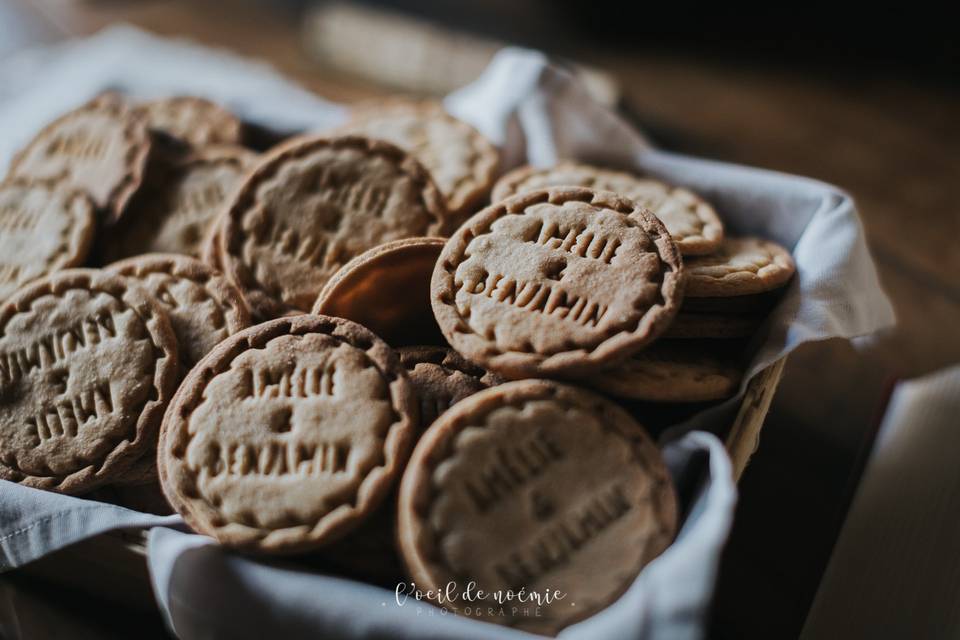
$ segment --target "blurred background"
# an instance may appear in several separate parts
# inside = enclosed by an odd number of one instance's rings
[[[810,176],[842,186],[855,196],[883,282],[896,307],[899,327],[857,350],[842,341],[808,345],[792,356],[761,437],[761,444],[742,481],[736,524],[721,570],[711,630],[715,638],[793,638],[800,633],[869,452],[892,384],[960,361],[960,198],[960,72],[957,34],[930,28],[943,21],[919,8],[842,19],[811,7],[778,8],[765,16],[728,7],[710,16],[688,2],[662,7],[597,0],[528,0],[347,2],[223,0],[0,0],[0,59],[20,50],[90,34],[122,21],[162,35],[182,37],[263,60],[323,97],[346,103],[396,92],[440,95],[474,79],[497,49],[507,43],[539,48],[559,58],[584,78],[595,97],[626,115],[658,145],[676,151]],[[42,603],[52,617],[73,620],[94,637],[125,636],[124,621],[92,621],[87,601],[73,597],[52,603],[50,593],[16,574],[0,582],[8,608],[19,599]],[[138,617],[138,630],[163,634],[159,621]]]

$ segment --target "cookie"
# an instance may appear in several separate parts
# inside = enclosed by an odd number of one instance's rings
[[[550,168],[521,167],[498,179],[491,198],[495,202],[519,193],[546,187],[563,185],[588,187],[599,190],[610,190],[633,200],[639,205],[650,210],[662,221],[683,255],[700,255],[710,253],[718,249],[724,236],[723,224],[712,206],[690,190],[669,185],[658,180],[638,177],[632,174],[573,162],[564,162]]]
[[[27,282],[58,270],[82,264],[86,258],[93,240],[96,226],[94,205],[84,193],[59,188],[54,181],[29,182],[15,179],[0,184],[0,301],[6,299]]]
[[[338,133],[359,135],[388,141],[412,153],[430,173],[445,199],[451,215],[459,219],[473,213],[492,188],[499,162],[499,154],[495,146],[470,125],[447,114],[440,103],[432,102],[411,102],[399,100],[390,100],[360,107],[353,110],[350,121],[337,129]]]
[[[192,146],[200,147],[208,145],[225,144],[237,145],[241,143],[243,127],[241,122],[236,116],[217,104],[206,99],[190,96],[180,96],[153,100],[137,105],[134,109],[135,114],[142,118],[153,132]]]
[[[304,315],[270,321],[247,329],[224,341],[197,365],[182,384],[164,418],[159,449],[160,480],[168,500],[195,531],[209,535],[224,545],[259,553],[289,553],[309,550],[334,541],[356,527],[382,502],[396,482],[411,450],[417,417],[414,391],[395,354],[384,342],[355,322],[321,316]]]
[[[743,374],[737,353],[716,341],[681,341],[659,340],[614,369],[601,372],[584,380],[590,386],[604,393],[628,399],[655,402],[702,402],[722,399],[735,394]]]
[[[521,194],[488,207],[471,218],[446,243],[431,280],[431,299],[435,317],[449,344],[468,359],[508,378],[583,375],[621,362],[658,336],[670,323],[683,297],[683,272],[679,251],[660,221],[652,213],[615,194],[576,187],[555,187]]]
[[[766,318],[766,314],[760,313],[696,313],[681,311],[663,334],[663,338],[671,339],[728,338],[738,338],[752,336],[758,331]]]
[[[150,136],[144,121],[132,115],[122,100],[116,94],[106,94],[62,116],[46,127],[22,150],[11,161],[9,176],[30,180],[58,179],[63,189],[82,191],[89,195],[108,223],[120,218],[128,202],[140,185],[146,168],[150,145]]]
[[[443,341],[434,319],[430,303],[430,279],[436,262],[445,243],[444,238],[410,238],[386,243],[370,249],[347,263],[326,283],[313,307],[313,313],[341,317],[355,321],[370,329],[394,346]]]
[[[688,277],[687,296],[692,297],[722,297],[758,294],[781,288],[787,284],[795,272],[795,264],[789,252],[775,242],[753,237],[735,237],[725,239],[717,252],[711,255],[692,258],[686,262]]]
[[[291,310],[309,311],[325,283],[349,260],[376,245],[401,238],[441,234],[449,221],[441,195],[422,166],[407,153],[389,143],[357,137],[328,138],[310,137],[293,140],[270,153],[244,181],[227,212],[221,238],[221,257],[226,271],[244,292],[257,317],[273,317]]]
[[[32,487],[78,494],[115,479],[156,442],[160,420],[177,382],[177,344],[170,324],[160,305],[121,276],[94,270],[78,269],[59,272],[26,286],[0,306],[0,478]]]
[[[398,354],[419,398],[421,430],[429,427],[442,413],[461,400],[481,390],[504,383],[503,379],[470,362],[451,349],[440,346],[413,346],[399,349]]]
[[[418,443],[400,485],[397,537],[407,570],[419,590],[444,589],[451,580],[463,590],[470,581],[487,594],[509,589],[530,592],[562,591],[567,597],[539,607],[539,616],[523,616],[523,607],[490,601],[471,604],[479,618],[539,633],[553,633],[604,608],[624,592],[644,566],[668,546],[677,528],[676,496],[661,455],[642,427],[614,403],[588,391],[541,380],[526,380],[484,390],[456,404],[435,421]]]
[[[102,234],[98,254],[105,263],[144,253],[175,253],[197,256],[201,254],[204,240],[247,170],[254,162],[256,155],[240,147],[217,146],[204,148],[160,164],[148,174],[143,186],[131,202],[121,222]]]
[[[106,269],[135,280],[161,303],[168,315],[179,345],[180,360],[184,374],[220,342],[250,325],[249,311],[238,289],[223,276],[196,259],[176,254],[146,254],[111,264]]]

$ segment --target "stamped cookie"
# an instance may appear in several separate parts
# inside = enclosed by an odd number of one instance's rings
[[[404,561],[419,590],[444,589],[451,580],[463,590],[470,581],[487,593],[510,589],[541,593],[559,591],[567,595],[562,600],[539,606],[540,615],[524,617],[517,603],[500,606],[495,602],[475,603],[482,619],[541,633],[553,633],[609,605],[626,590],[643,567],[669,545],[676,531],[677,509],[673,488],[661,455],[642,427],[617,405],[591,392],[542,380],[524,380],[484,390],[460,402],[443,414],[419,441],[402,480],[399,501],[398,539]],[[491,607],[493,616],[481,615]]]
[[[184,374],[220,342],[250,325],[249,312],[238,289],[222,275],[196,259],[176,254],[146,254],[108,265],[107,269],[134,279],[161,303],[168,315],[179,345],[180,361]]]
[[[190,96],[179,96],[149,101],[136,106],[133,111],[145,120],[149,128],[155,132],[197,147],[219,144],[241,144],[243,127],[241,122],[235,115],[213,102],[202,98]]]
[[[159,457],[161,483],[170,502],[196,531],[215,537],[221,544],[261,553],[288,553],[308,550],[331,542],[357,526],[382,502],[396,482],[412,446],[417,416],[414,391],[395,354],[384,342],[355,322],[321,316],[304,315],[270,321],[239,333],[220,344],[197,365],[182,384],[166,414],[161,433]]]
[[[144,121],[132,115],[122,100],[115,94],[104,95],[62,116],[46,127],[22,150],[11,161],[9,176],[31,180],[58,179],[63,189],[80,190],[89,195],[108,221],[116,221],[121,215],[128,202],[142,181],[150,148],[150,136]]]
[[[775,242],[753,237],[726,238],[717,252],[711,255],[692,258],[686,262],[688,276],[687,295],[691,297],[719,297],[749,295],[771,291],[786,285],[795,272],[795,264],[789,252]]]
[[[30,182],[13,179],[0,184],[0,301],[7,298],[22,285],[34,279],[58,270],[82,264],[90,249],[96,226],[94,205],[84,193],[68,191],[60,188],[53,181],[40,181]]]
[[[388,143],[357,137],[328,138],[310,137],[293,140],[270,153],[244,181],[225,217],[221,240],[221,258],[230,277],[241,286],[257,317],[275,316],[291,310],[309,311],[325,283],[350,259],[379,244],[406,237],[438,235],[446,228],[448,218],[442,197],[423,167],[404,151]]]
[[[564,162],[550,168],[521,167],[507,174],[497,181],[492,194],[492,200],[496,202],[516,194],[546,187],[563,185],[588,187],[599,190],[607,190],[632,199],[639,205],[650,210],[662,221],[683,255],[698,255],[711,253],[719,247],[724,235],[722,222],[711,205],[689,190],[672,186],[655,179],[643,178],[624,172],[611,170],[573,162]]]
[[[702,402],[727,398],[735,393],[743,374],[736,351],[714,341],[680,341],[660,340],[630,358],[623,364],[585,379],[591,387],[608,394],[629,399],[656,402]]]
[[[354,109],[350,122],[338,128],[338,132],[385,140],[411,152],[430,173],[445,199],[451,214],[457,218],[473,213],[492,187],[499,162],[499,153],[492,143],[471,126],[447,114],[441,104],[433,102],[411,102],[399,100],[390,100]]]
[[[386,243],[370,249],[347,263],[326,283],[313,307],[313,313],[347,318],[365,326],[394,346],[443,341],[430,306],[430,277],[445,242],[444,238],[410,238]]]
[[[77,494],[115,479],[155,443],[163,412],[177,383],[177,344],[169,322],[160,305],[120,276],[94,270],[78,269],[59,272],[29,284],[0,306],[0,478],[37,488]]]
[[[102,235],[99,253],[104,262],[112,262],[130,256],[154,252],[183,254],[197,256],[201,254],[203,243],[213,224],[223,212],[228,200],[239,185],[245,172],[255,161],[256,155],[240,147],[216,146],[197,150],[184,157],[173,159],[151,171],[141,189],[132,200],[122,220]]]
[[[658,336],[670,323],[683,297],[683,274],[680,253],[661,223],[652,213],[616,194],[575,187],[556,187],[522,194],[492,205],[471,218],[447,242],[435,269],[431,285],[432,307],[440,327],[451,346],[472,361],[508,378],[582,375],[622,361]]]
[[[400,348],[397,353],[416,391],[420,408],[420,424],[422,429],[429,427],[442,413],[461,400],[479,391],[504,382],[501,378],[468,361],[453,350],[439,346],[413,346]]]

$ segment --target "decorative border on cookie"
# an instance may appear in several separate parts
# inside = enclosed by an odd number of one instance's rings
[[[413,180],[425,211],[437,221],[424,231],[431,235],[443,232],[449,222],[449,215],[442,195],[427,171],[412,155],[389,143],[357,136],[330,137],[324,136],[298,137],[277,147],[266,155],[244,179],[229,206],[225,208],[219,234],[219,256],[225,272],[244,294],[251,306],[254,316],[267,317],[278,315],[294,309],[288,304],[283,302],[276,292],[271,292],[250,273],[250,269],[232,250],[243,236],[237,229],[238,221],[256,202],[258,188],[262,182],[274,178],[288,159],[300,159],[323,147],[357,149],[370,154],[378,154],[393,162]]]
[[[0,306],[0,334],[12,317],[30,308],[37,299],[46,295],[60,296],[72,289],[108,294],[137,315],[150,337],[154,355],[153,386],[147,400],[140,406],[134,438],[118,437],[109,454],[100,462],[64,476],[39,476],[28,474],[12,466],[9,459],[0,460],[0,477],[32,487],[69,493],[75,493],[91,489],[113,479],[109,476],[129,469],[153,443],[165,409],[174,391],[178,375],[178,363],[175,337],[166,315],[158,303],[120,276],[90,269],[75,269],[60,272],[28,285]],[[161,342],[166,342],[167,350]]]
[[[229,333],[233,334],[250,326],[251,319],[249,309],[240,291],[221,273],[213,269],[196,258],[178,254],[151,253],[127,258],[108,265],[104,269],[132,278],[141,278],[156,273],[166,274],[172,278],[188,280],[200,286],[204,291],[208,299],[216,303],[219,308],[226,307],[222,325],[214,325],[218,329],[225,327]],[[234,318],[231,323],[228,311],[234,313]]]
[[[688,264],[688,296],[702,298],[711,297],[732,297],[740,295],[753,295],[773,291],[785,285],[793,276],[796,270],[795,264],[789,251],[777,243],[766,239],[749,237],[732,237],[725,240],[729,242],[748,240],[755,241],[766,249],[772,258],[771,263],[763,266],[756,270],[743,269],[718,276],[696,272],[697,263],[693,257]],[[710,255],[703,258],[709,259]]]
[[[333,131],[350,135],[351,131],[356,135],[356,127],[372,120],[386,117],[392,112],[418,112],[445,119],[452,125],[463,130],[470,143],[471,157],[468,162],[473,169],[472,176],[462,176],[454,185],[449,198],[445,197],[451,217],[458,218],[466,215],[490,193],[500,166],[500,153],[490,141],[472,125],[455,117],[445,110],[441,102],[430,100],[419,101],[400,98],[387,98],[358,105],[351,110],[349,120]],[[470,178],[475,182],[472,186],[461,188]]]
[[[650,501],[668,524],[668,530],[661,529],[662,545],[648,544],[646,556],[639,566],[625,568],[620,578],[622,586],[611,598],[610,603],[626,591],[644,566],[670,545],[677,529],[678,509],[676,495],[666,468],[654,443],[639,424],[622,408],[594,392],[546,380],[521,380],[483,390],[459,402],[441,416],[430,426],[417,444],[401,482],[399,496],[397,540],[407,572],[422,589],[440,588],[450,580],[466,586],[471,577],[459,575],[443,563],[440,539],[446,533],[437,531],[429,522],[429,513],[438,490],[434,475],[437,468],[451,458],[456,449],[459,437],[466,428],[485,428],[485,418],[494,410],[509,406],[520,410],[530,401],[554,400],[566,408],[590,410],[598,416],[597,423],[602,430],[612,431],[629,442],[637,463],[651,474],[652,481]],[[578,615],[563,621],[566,627],[595,613],[600,607],[597,600],[578,599]],[[625,430],[623,425],[636,425],[635,429]],[[588,400],[591,406],[584,405],[580,398]]]
[[[513,170],[501,177],[494,186],[491,196],[492,201],[496,202],[517,195],[522,189],[527,180],[535,176],[545,175],[556,170],[595,169],[614,176],[640,182],[655,183],[663,188],[671,195],[677,194],[696,203],[694,211],[700,222],[699,233],[692,235],[672,236],[683,254],[688,256],[709,254],[716,250],[724,236],[724,227],[713,206],[691,190],[673,185],[657,179],[635,175],[628,172],[600,167],[595,167],[572,161],[564,161],[550,167],[523,166]],[[581,185],[587,188],[605,190],[596,187],[596,177],[590,177],[588,185]]]
[[[406,462],[412,448],[417,411],[413,389],[398,359],[388,345],[362,326],[347,320],[325,316],[301,315],[275,319],[247,329],[225,340],[198,363],[180,386],[165,415],[161,429],[159,449],[159,473],[164,495],[194,530],[212,535],[221,543],[255,553],[295,553],[312,549],[341,537],[364,520],[364,509],[373,509],[385,499]],[[203,402],[205,389],[213,378],[230,369],[235,358],[246,351],[264,349],[273,339],[313,333],[327,335],[366,353],[371,364],[387,383],[395,418],[386,433],[382,450],[382,463],[370,469],[360,482],[352,501],[342,503],[321,516],[316,524],[270,529],[259,526],[253,513],[247,523],[225,521],[217,509],[203,498],[196,486],[196,478],[184,467],[183,458],[191,440],[188,428],[190,415]]]
[[[431,302],[438,324],[453,348],[486,368],[512,378],[582,375],[622,361],[656,338],[668,327],[682,302],[685,277],[680,253],[662,223],[654,214],[611,192],[595,191],[580,187],[553,187],[520,194],[490,206],[470,218],[448,241],[438,261],[431,280]],[[638,319],[632,328],[620,331],[604,339],[593,349],[579,348],[546,355],[525,351],[505,351],[497,349],[493,343],[475,332],[460,315],[455,306],[455,272],[473,238],[488,233],[494,221],[506,215],[522,215],[527,207],[544,201],[556,204],[572,200],[582,201],[617,211],[648,234],[656,248],[662,267],[659,273],[659,300]]]
[[[59,270],[82,265],[88,256],[94,244],[96,232],[96,206],[88,195],[81,190],[76,189],[64,194],[67,215],[71,218],[71,224],[64,227],[57,250],[43,264],[42,273],[29,281],[20,284],[17,289],[36,279],[44,277]],[[59,179],[39,179],[11,178],[0,185],[0,189],[9,187],[25,189],[29,189],[39,186],[53,193],[61,190]],[[87,211],[77,216],[74,211],[77,201],[81,202],[80,206],[85,206]],[[71,258],[69,254],[71,248],[76,248],[75,255]],[[65,261],[58,262],[64,255],[69,256]],[[73,238],[69,237],[73,231]]]
[[[107,213],[107,222],[113,223],[120,219],[127,205],[143,181],[152,144],[145,120],[133,114],[118,94],[107,92],[61,116],[46,126],[22,149],[15,154],[9,165],[8,175],[18,177],[30,177],[17,175],[20,164],[35,144],[64,122],[79,117],[88,112],[106,111],[110,115],[123,123],[123,136],[130,145],[124,158],[128,171],[111,191],[105,207],[101,209]]]

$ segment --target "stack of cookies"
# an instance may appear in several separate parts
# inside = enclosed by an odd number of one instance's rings
[[[728,237],[714,208],[694,193],[649,178],[576,163],[514,170],[498,179],[498,151],[483,135],[433,104],[394,100],[358,108],[348,123],[328,133],[286,139],[260,154],[247,147],[246,127],[228,111],[203,99],[184,97],[136,103],[108,93],[54,121],[16,156],[0,195],[0,478],[44,489],[108,499],[145,509],[176,509],[191,527],[234,549],[256,554],[296,554],[385,585],[407,576],[424,591],[474,582],[487,593],[563,591],[566,600],[532,609],[488,601],[471,616],[551,634],[611,603],[672,540],[677,528],[677,501],[663,459],[644,426],[644,413],[622,401],[691,404],[728,398],[739,385],[747,338],[754,334],[795,270],[788,251],[765,239]]]

